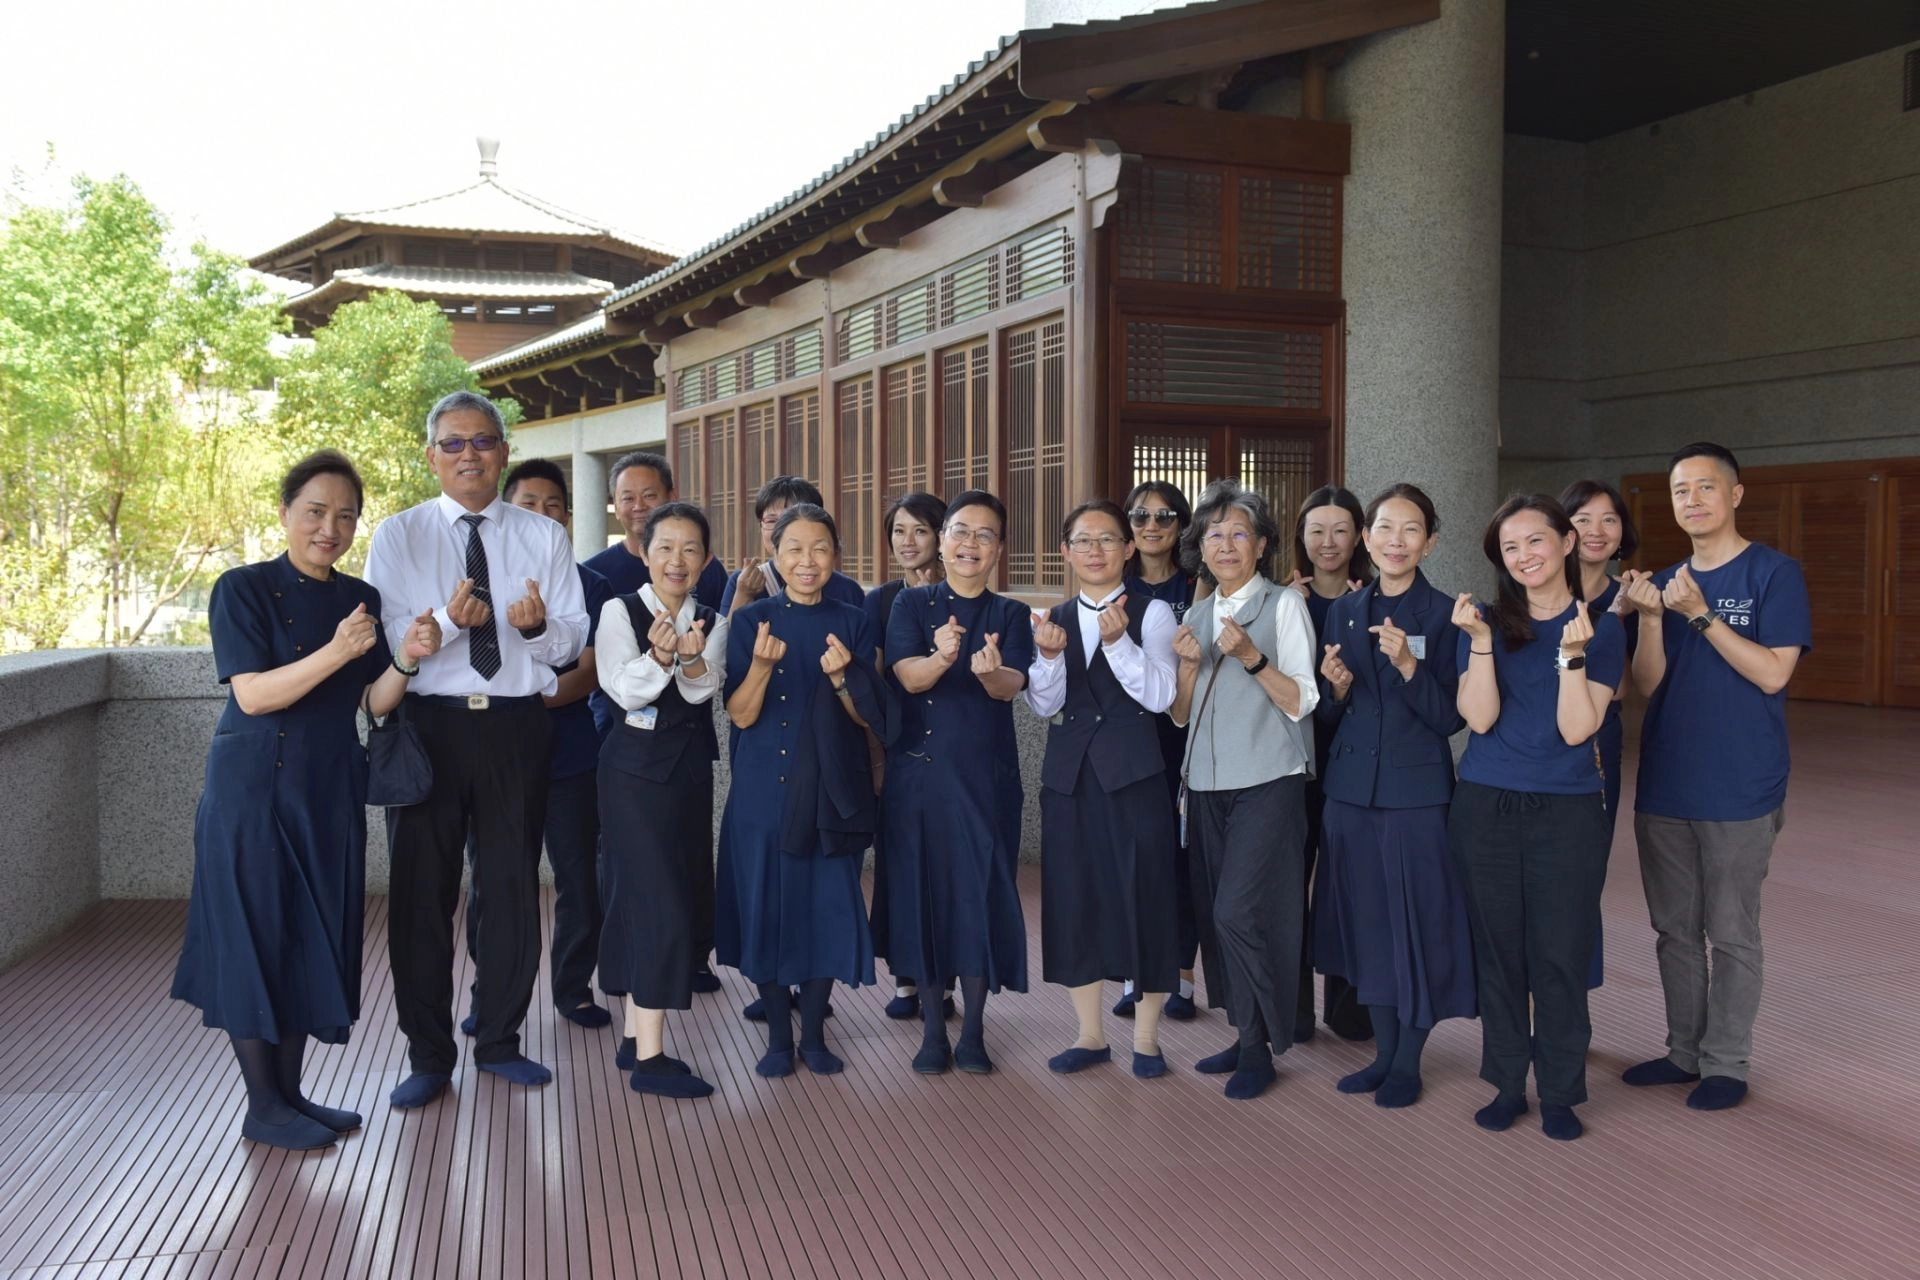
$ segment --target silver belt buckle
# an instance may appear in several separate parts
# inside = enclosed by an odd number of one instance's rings
[[[485,694],[469,694],[467,698],[467,708],[471,711],[483,711],[488,709],[490,704],[489,696]]]

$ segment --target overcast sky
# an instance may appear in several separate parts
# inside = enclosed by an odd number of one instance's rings
[[[5,66],[0,71],[0,173],[42,171],[47,143],[55,146],[60,171],[131,175],[182,230],[242,256],[261,252],[321,224],[333,213],[383,207],[463,187],[477,176],[476,134],[499,136],[501,180],[680,252],[698,248],[815,177],[940,87],[1021,23],[1021,0],[680,0],[425,3],[409,0],[368,7],[192,0],[8,5]]]

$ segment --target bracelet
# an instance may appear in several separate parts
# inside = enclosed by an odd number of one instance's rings
[[[1483,650],[1474,649],[1470,647],[1470,655],[1485,656],[1493,656],[1494,653],[1493,649]]]
[[[410,669],[400,664],[398,656],[394,654],[391,658],[391,664],[395,670],[404,676],[411,677],[416,676],[420,670],[419,663]]]
[[[542,636],[546,631],[547,625],[544,619],[532,628],[516,628],[524,640],[532,640]]]
[[[852,698],[850,687],[843,681],[839,683],[831,685],[836,696],[843,698]]]
[[[690,659],[682,657],[676,654],[674,661],[676,666],[685,669],[704,662],[704,652]]]
[[[1269,661],[1265,654],[1261,654],[1259,661],[1253,665],[1245,668],[1247,675],[1255,677],[1268,667]]]

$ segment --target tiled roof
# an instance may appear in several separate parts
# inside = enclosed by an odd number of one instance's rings
[[[483,377],[490,373],[529,363],[545,356],[569,349],[590,345],[604,336],[606,329],[605,311],[597,310],[561,329],[473,361],[470,366],[475,373]]]
[[[327,283],[288,299],[284,305],[294,308],[359,289],[393,289],[411,293],[482,299],[515,299],[602,298],[612,290],[612,283],[572,273],[519,272],[383,264],[371,268],[338,270]]]
[[[338,213],[326,224],[252,259],[257,264],[300,249],[357,225],[489,234],[535,235],[562,238],[600,238],[634,253],[657,259],[670,256],[670,251],[641,238],[564,209],[486,176],[471,185],[445,194],[382,209]]]

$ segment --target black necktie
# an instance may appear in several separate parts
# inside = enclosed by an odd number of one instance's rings
[[[469,661],[473,669],[485,679],[491,680],[501,668],[501,656],[496,622],[490,611],[486,621],[468,629]],[[480,533],[483,517],[477,513],[459,517],[470,528],[466,549],[465,574],[472,581],[474,598],[492,607],[487,557]]]

